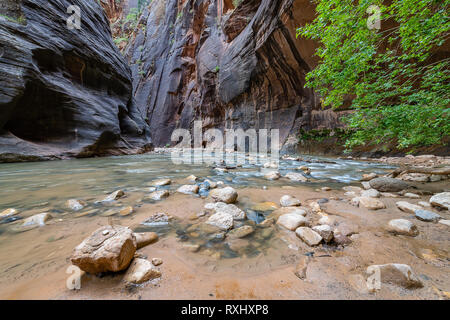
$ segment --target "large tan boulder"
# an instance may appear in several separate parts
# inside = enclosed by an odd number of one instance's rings
[[[94,232],[80,244],[75,248],[71,258],[71,262],[82,270],[92,274],[109,271],[117,272],[127,268],[133,258],[137,246],[135,237],[133,233],[129,228],[121,226],[105,226],[98,229]]]

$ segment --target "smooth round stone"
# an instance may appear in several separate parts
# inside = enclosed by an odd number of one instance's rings
[[[426,210],[422,210],[420,209],[415,211],[415,217],[420,220],[422,221],[429,222],[437,222],[440,218],[441,220],[441,216],[433,212]]]
[[[19,212],[19,211],[13,208],[9,208],[5,210],[0,213],[0,219],[5,218],[7,218],[18,214]]]
[[[172,181],[170,180],[172,179],[161,179],[153,181],[149,184],[152,186],[156,186],[155,187],[159,186],[163,186],[170,185]]]
[[[238,194],[234,188],[230,187],[226,187],[219,189],[215,189],[210,192],[210,195],[213,200],[217,202],[223,202],[228,204],[235,203],[238,197]]]
[[[420,233],[419,232],[417,228],[411,221],[404,219],[394,219],[389,221],[388,226],[388,231],[397,234],[411,236],[416,236]]]
[[[288,195],[285,195],[281,197],[280,202],[281,206],[283,207],[300,206],[301,204],[300,200],[299,200],[292,196]]]
[[[165,198],[169,197],[170,194],[168,190],[157,190],[159,191],[155,191],[149,194],[147,197],[152,200],[157,201],[161,200]]]
[[[402,211],[409,213],[413,213],[417,210],[421,210],[423,208],[419,206],[405,201],[398,201],[400,202],[396,202],[396,206]]]
[[[183,185],[177,189],[177,192],[184,194],[197,194],[199,190],[199,189],[198,185]]]
[[[299,227],[300,226],[304,226],[308,224],[308,220],[304,216],[297,214],[292,213],[288,213],[283,215],[282,215],[278,218],[277,223],[279,225],[289,230],[293,231]]]
[[[450,210],[450,192],[444,192],[435,195],[431,197],[429,201],[432,206],[443,208],[449,210]]]
[[[131,206],[127,206],[129,207],[126,207],[120,210],[119,213],[122,216],[126,216],[132,214],[134,212],[134,208]]]

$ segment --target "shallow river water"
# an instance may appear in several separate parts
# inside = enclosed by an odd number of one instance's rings
[[[441,273],[442,285],[434,283],[441,291],[446,290],[450,282],[448,271],[448,232],[442,225],[417,222],[424,234],[414,239],[393,237],[385,233],[382,226],[394,216],[404,215],[394,208],[396,199],[382,199],[388,207],[375,213],[351,205],[345,198],[342,187],[348,185],[360,185],[361,174],[373,172],[383,175],[394,167],[383,164],[333,158],[305,156],[298,160],[280,160],[278,169],[263,168],[270,159],[253,155],[247,156],[248,163],[235,167],[228,162],[228,172],[220,172],[214,169],[217,165],[193,164],[175,164],[168,153],[150,153],[141,155],[30,163],[0,164],[0,212],[8,208],[16,208],[20,213],[11,219],[2,219],[0,225],[0,298],[46,298],[75,299],[130,298],[158,299],[267,298],[373,298],[361,284],[365,268],[372,263],[404,262],[413,265],[419,258],[418,272],[431,279],[430,274]],[[116,224],[128,226],[137,232],[156,231],[160,238],[157,243],[139,250],[144,256],[163,258],[162,278],[134,291],[123,291],[122,274],[99,277],[84,275],[82,290],[74,292],[65,287],[72,249],[101,225]],[[266,228],[255,227],[265,218],[272,217],[273,207],[279,207],[279,198],[286,194],[297,197],[305,208],[310,201],[324,200],[324,212],[340,223],[358,226],[352,245],[344,248],[325,244],[314,248],[308,247],[291,232],[277,226]],[[239,194],[237,206],[246,212],[248,219],[234,226],[249,225],[256,230],[250,235],[237,241],[230,240],[203,226],[208,216],[198,215],[211,200],[205,195],[186,195],[175,192],[180,185],[196,183],[186,181],[186,176],[195,175],[200,183],[205,179],[221,181],[237,190]],[[300,166],[307,166],[311,171],[308,182],[294,182],[285,178],[271,182],[263,177],[266,172],[277,170],[284,176],[288,172],[302,172]],[[150,193],[151,181],[169,177],[173,184],[157,188],[170,190],[170,197],[160,201],[149,200],[146,196]],[[42,227],[23,229],[17,228],[25,217],[47,211],[54,217]],[[306,255],[312,259],[307,281],[300,281],[290,269]],[[384,298],[421,297],[435,298],[428,288],[418,295],[414,292],[392,291],[389,286],[380,296]],[[154,227],[141,224],[149,217],[162,211],[173,217],[169,224]],[[68,210],[64,203],[69,199],[83,200],[88,205],[78,213]],[[126,196],[110,203],[97,203],[108,194],[119,189],[123,190]],[[134,213],[122,217],[117,210],[133,205]],[[186,246],[199,246],[196,252],[187,251]],[[317,215],[308,211],[308,219],[317,220]],[[423,254],[434,257],[432,262],[423,260]],[[319,190],[324,186],[331,187],[332,191]]]

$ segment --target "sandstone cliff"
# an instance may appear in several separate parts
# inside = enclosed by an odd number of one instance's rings
[[[307,0],[250,0],[242,1],[220,0],[153,0],[141,17],[135,38],[130,43],[126,51],[133,75],[133,94],[140,112],[145,115],[150,126],[153,142],[158,146],[169,144],[172,131],[177,128],[192,128],[194,120],[203,120],[204,129],[213,127],[222,129],[231,128],[280,129],[280,139],[287,149],[296,149],[298,131],[324,128],[331,129],[342,126],[338,120],[341,113],[322,109],[314,91],[304,88],[305,75],[316,63],[313,55],[315,46],[313,42],[295,37],[296,28],[314,19],[314,6]]]
[[[151,143],[148,126],[136,108],[132,96],[131,71],[125,60],[112,42],[109,24],[102,9],[97,1],[91,0],[25,0],[21,1],[5,0],[1,3],[0,30],[0,161],[38,160],[71,157],[82,157],[111,154],[136,153],[151,149]],[[66,10],[71,4],[81,7],[81,29],[68,30],[66,20],[70,15]]]

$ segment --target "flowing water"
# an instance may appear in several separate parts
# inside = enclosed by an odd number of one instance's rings
[[[8,208],[20,210],[18,215],[0,221],[0,297],[13,298],[37,298],[45,290],[47,298],[80,298],[69,293],[65,287],[65,270],[70,263],[68,259],[74,247],[101,225],[112,223],[130,226],[135,232],[156,231],[161,238],[157,243],[139,250],[144,254],[164,258],[162,284],[143,292],[144,298],[211,298],[210,291],[215,291],[215,297],[227,298],[282,297],[299,298],[297,296],[339,298],[348,294],[347,268],[356,269],[362,263],[370,263],[374,255],[388,261],[387,252],[406,261],[411,258],[406,251],[397,249],[408,244],[419,256],[423,248],[430,248],[444,257],[447,253],[428,244],[417,247],[415,242],[390,240],[387,248],[384,236],[361,232],[361,237],[368,239],[355,244],[343,255],[336,246],[326,245],[313,249],[305,245],[293,233],[278,227],[260,228],[256,225],[272,214],[273,209],[254,206],[268,201],[277,204],[283,194],[295,195],[305,206],[307,201],[343,195],[342,186],[351,184],[358,185],[362,174],[372,172],[384,174],[394,167],[382,164],[332,158],[306,156],[299,160],[280,160],[278,169],[263,168],[270,159],[256,155],[247,156],[247,163],[236,167],[230,164],[227,172],[218,172],[213,164],[174,164],[169,153],[150,153],[139,155],[47,162],[0,164],[0,212]],[[203,227],[208,215],[197,217],[208,201],[207,192],[201,195],[185,195],[174,192],[181,185],[190,183],[185,180],[188,175],[198,176],[198,185],[206,179],[220,181],[237,189],[239,196],[237,206],[246,212],[248,220],[236,223],[235,227],[250,225],[256,230],[247,237],[233,241],[219,232]],[[391,215],[394,200],[385,200],[389,208],[376,214],[364,213],[345,202],[323,200],[328,202],[329,213],[342,220],[354,222],[373,230]],[[292,272],[281,271],[306,255],[315,255],[327,265],[319,264],[311,274],[322,286],[318,292],[316,283],[312,293],[305,289],[299,292]],[[121,288],[115,277],[106,279],[93,278],[84,285],[86,298],[121,297],[123,293],[111,294],[111,286]],[[301,166],[310,167],[309,182],[294,182],[284,178],[274,181],[265,179],[263,174],[277,169],[283,177],[289,171],[300,172]],[[166,200],[154,201],[146,198],[150,191],[152,180],[170,177],[172,184],[157,188],[170,190],[171,195]],[[22,219],[41,212],[48,212],[54,217],[43,227],[19,229]],[[165,212],[174,217],[167,225],[149,226],[141,223],[157,212]],[[73,212],[64,205],[68,199],[84,200],[87,206],[79,212]],[[113,202],[99,203],[107,194],[119,189],[123,190],[127,196]],[[126,216],[118,215],[118,209],[132,205],[136,212]],[[339,290],[331,294],[322,290],[340,280]],[[186,295],[178,290],[180,286],[195,286]],[[240,286],[249,286],[242,293],[236,294],[236,278]],[[186,245],[199,247],[194,253],[186,249]],[[332,192],[319,191],[324,186],[333,188]],[[280,286],[279,278],[284,279],[279,292],[271,290]]]

